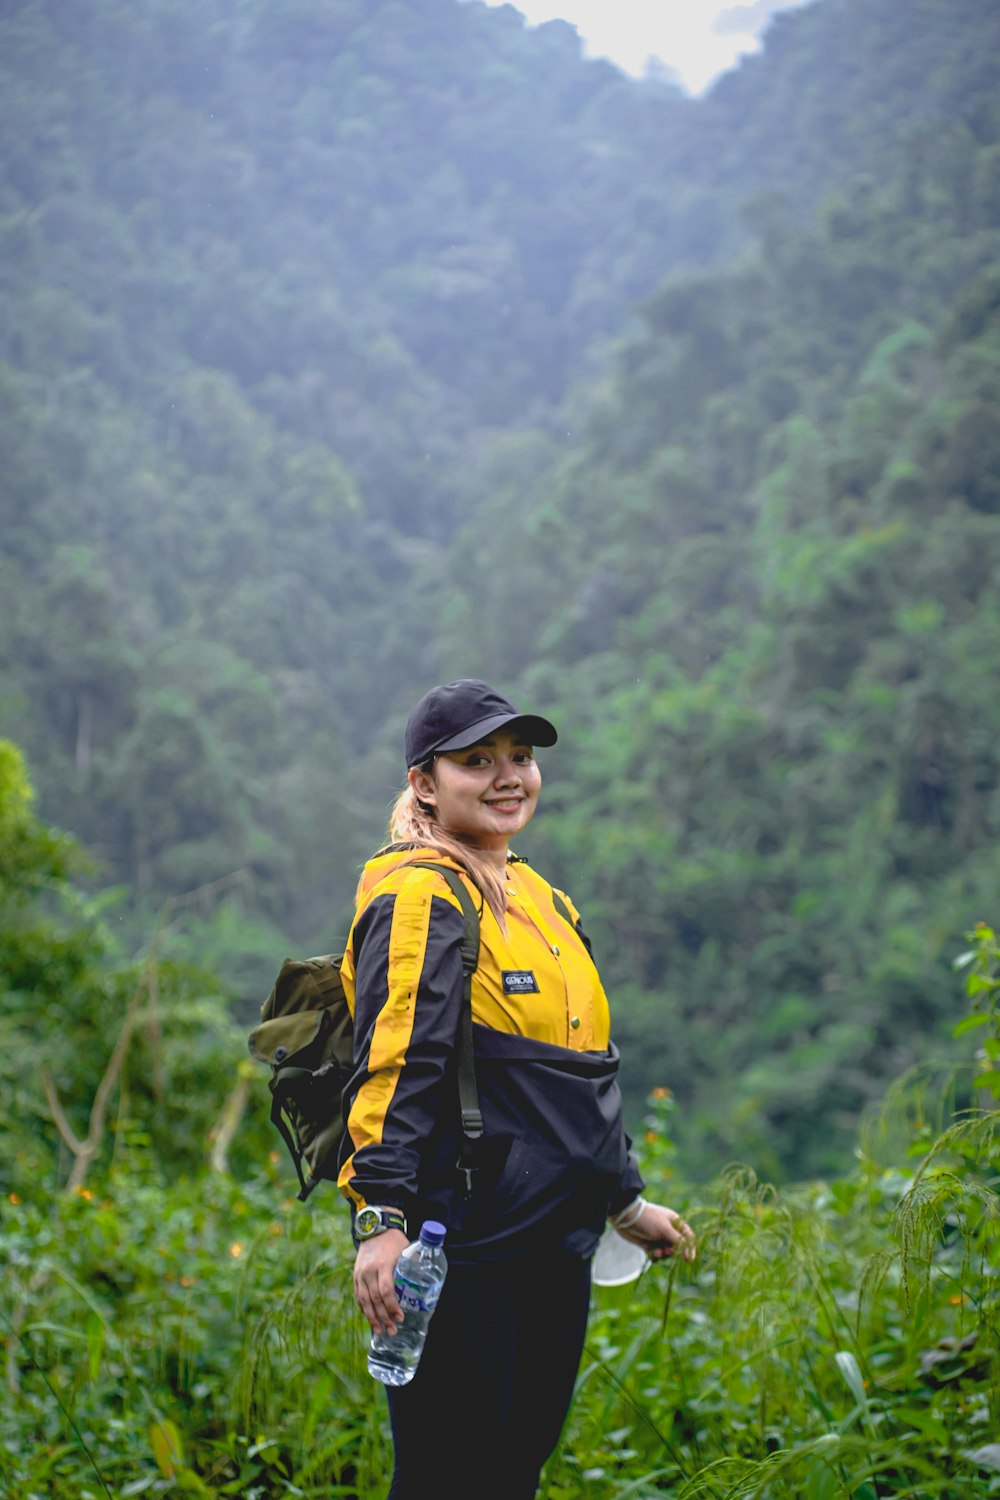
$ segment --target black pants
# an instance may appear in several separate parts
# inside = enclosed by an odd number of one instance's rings
[[[395,1469],[388,1500],[528,1500],[535,1496],[540,1468],[555,1446],[571,1399],[585,1334],[590,1292],[590,1261],[562,1255],[470,1267],[451,1266],[429,1329],[421,1362],[410,1385],[387,1389],[395,1449]]]

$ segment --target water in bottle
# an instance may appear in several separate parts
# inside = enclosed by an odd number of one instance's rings
[[[419,1238],[406,1247],[397,1262],[394,1274],[394,1288],[404,1315],[404,1321],[393,1335],[372,1334],[368,1359],[369,1373],[384,1384],[396,1386],[408,1383],[413,1377],[421,1355],[430,1318],[436,1306],[447,1270],[447,1261],[442,1247],[446,1232],[445,1226],[435,1221],[426,1221],[421,1228]]]

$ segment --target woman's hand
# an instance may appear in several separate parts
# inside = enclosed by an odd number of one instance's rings
[[[384,1232],[362,1242],[357,1251],[353,1278],[356,1302],[375,1333],[394,1335],[405,1317],[394,1291],[393,1274],[398,1257],[410,1242],[400,1229],[389,1229]]]
[[[674,1210],[644,1201],[640,1210],[631,1221],[625,1211],[625,1225],[615,1225],[617,1231],[624,1239],[641,1247],[652,1260],[659,1260],[676,1255],[691,1263],[696,1257],[695,1236],[689,1225]]]

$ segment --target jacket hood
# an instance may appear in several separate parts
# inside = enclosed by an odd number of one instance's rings
[[[429,861],[446,866],[467,877],[467,872],[454,859],[435,847],[410,845],[394,845],[380,851],[366,862],[357,886],[356,897],[356,911],[358,915],[365,908],[382,882],[399,868],[420,861]]]

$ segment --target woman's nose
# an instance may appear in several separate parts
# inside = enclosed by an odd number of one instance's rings
[[[515,761],[508,757],[500,757],[497,763],[494,781],[499,784],[517,784],[520,780],[520,771]]]

